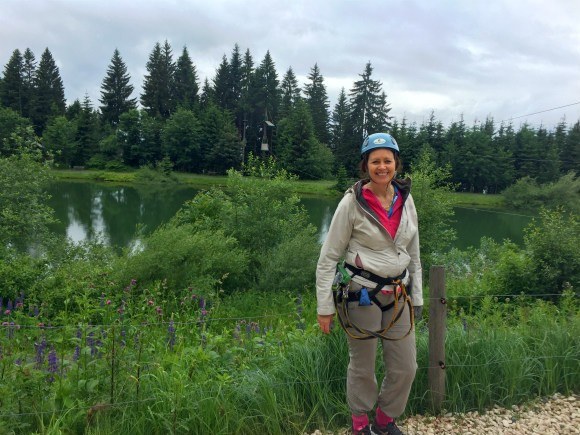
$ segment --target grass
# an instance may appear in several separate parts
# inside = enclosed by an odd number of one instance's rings
[[[299,322],[292,294],[245,293],[224,297],[211,311],[203,324],[193,321],[200,313],[196,303],[189,301],[186,308],[175,308],[175,345],[168,345],[168,325],[157,320],[154,307],[127,304],[127,317],[119,318],[116,304],[92,307],[103,315],[101,325],[85,326],[80,340],[76,324],[54,329],[25,328],[5,330],[0,337],[4,358],[0,361],[1,391],[0,417],[13,416],[7,422],[14,433],[86,433],[90,434],[233,433],[311,433],[316,429],[336,431],[348,426],[349,414],[345,399],[345,381],[348,353],[344,333],[337,327],[330,336],[322,336],[316,328],[314,296],[311,292],[304,295],[304,322]],[[580,389],[580,319],[575,308],[564,309],[542,302],[518,311],[517,306],[491,306],[492,311],[464,319],[449,317],[446,342],[447,411],[462,412],[486,409],[496,404],[507,406],[557,392],[568,394]],[[421,322],[417,329],[418,369],[406,413],[430,413],[428,389],[428,338],[425,324]],[[53,382],[47,381],[46,354],[40,365],[37,345],[43,337],[57,351],[59,367]],[[92,355],[88,336],[92,333],[101,342],[97,355]],[[256,323],[240,322],[239,317],[257,313]],[[36,321],[24,316],[19,319],[34,326]],[[79,346],[79,360],[72,359],[75,346]],[[382,364],[378,353],[379,380]],[[144,320],[149,320],[146,328],[140,326]],[[513,317],[508,321],[504,316],[509,313]]]

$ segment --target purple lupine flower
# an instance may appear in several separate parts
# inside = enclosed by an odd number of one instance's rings
[[[56,351],[52,345],[51,349],[48,355],[48,372],[50,373],[49,382],[53,382],[54,380],[54,375],[58,370],[58,360],[57,356]]]
[[[7,305],[7,311],[10,311],[10,313],[13,309],[13,304],[12,300],[8,300]]]
[[[39,310],[38,306],[35,305],[34,308],[33,313],[34,311],[34,316],[37,317],[39,316]]]
[[[40,369],[44,363],[44,356],[45,350],[47,346],[46,337],[42,336],[42,340],[40,343],[36,343],[34,344],[35,350],[35,356],[36,366],[39,370]]]
[[[175,342],[176,338],[174,322],[173,319],[171,319],[168,326],[168,343],[172,352]]]
[[[94,336],[94,332],[92,331],[88,334],[87,339],[87,344],[90,348],[92,358],[93,356],[94,358],[97,353],[97,351]]]
[[[206,302],[204,298],[202,297],[200,297],[199,300],[199,308],[203,310],[205,310],[206,306]]]
[[[101,293],[101,296],[99,298],[99,305],[101,308],[104,307],[105,301],[105,294],[103,293]]]

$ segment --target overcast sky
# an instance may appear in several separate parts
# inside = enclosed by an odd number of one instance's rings
[[[48,47],[59,67],[68,103],[88,95],[97,107],[100,87],[115,48],[119,51],[128,68],[135,91],[134,96],[139,98],[147,60],[156,42],[170,41],[176,59],[183,47],[187,47],[202,82],[207,76],[211,81],[224,53],[229,58],[236,42],[243,53],[249,49],[257,66],[269,49],[281,78],[291,65],[302,85],[316,62],[324,78],[332,109],[342,86],[348,92],[369,60],[374,68],[373,77],[381,81],[395,117],[421,123],[432,111],[446,125],[463,115],[468,126],[491,115],[498,122],[512,118],[515,126],[524,121],[553,128],[564,115],[569,125],[580,118],[580,0],[187,0],[165,1],[139,0],[0,0],[0,64],[3,69],[15,49],[31,49],[39,62],[43,50]]]

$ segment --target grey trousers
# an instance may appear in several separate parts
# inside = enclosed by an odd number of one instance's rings
[[[415,333],[414,329],[406,337],[398,341],[380,340],[382,345],[382,353],[385,369],[385,374],[379,391],[375,371],[375,362],[379,339],[359,340],[351,338],[347,335],[350,360],[347,373],[347,402],[352,414],[361,415],[371,411],[377,402],[383,412],[393,418],[400,416],[404,411],[415,375],[417,367]],[[376,305],[366,306],[359,306],[357,302],[350,302],[349,307],[350,318],[355,324],[367,329],[375,331],[386,327],[392,320],[394,307],[384,312]],[[410,316],[409,307],[400,300],[398,306],[398,310],[405,310],[394,326],[390,328],[386,336],[393,337],[401,337],[408,332],[410,325]],[[384,305],[394,301],[394,296],[390,294],[386,295],[379,293],[377,297]],[[357,290],[361,287],[355,284],[350,290]]]

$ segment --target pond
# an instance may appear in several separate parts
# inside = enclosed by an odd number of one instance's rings
[[[67,236],[75,242],[101,237],[107,244],[120,248],[126,247],[139,238],[139,234],[147,234],[170,219],[185,202],[194,197],[198,190],[190,187],[173,186],[120,186],[84,181],[59,181],[52,184],[49,190],[51,197],[50,204],[60,222],[53,227],[54,232]],[[531,220],[531,216],[499,210],[491,210],[463,207],[456,207],[454,227],[458,237],[454,244],[456,248],[464,249],[469,246],[478,246],[481,237],[487,236],[499,242],[507,238],[521,245],[523,238],[523,229]],[[301,199],[309,214],[310,220],[319,230],[320,242],[324,239],[339,198],[318,198],[309,197]]]

